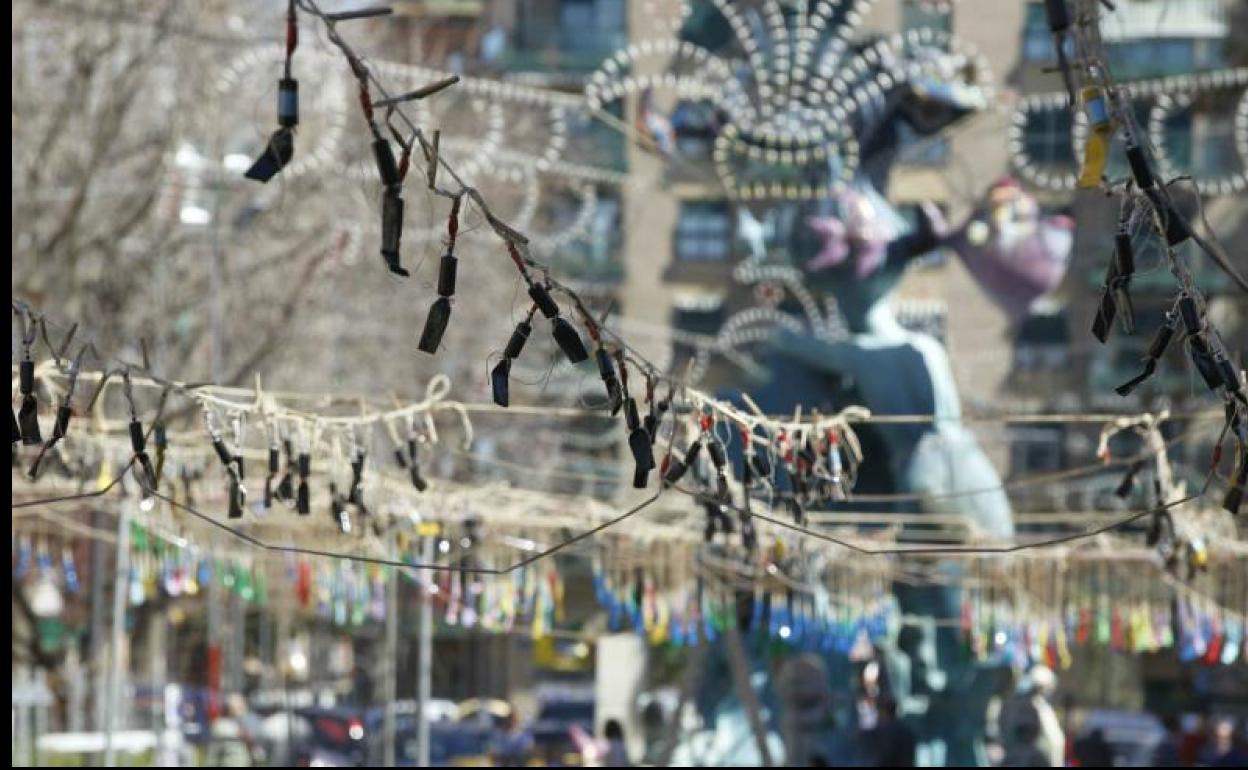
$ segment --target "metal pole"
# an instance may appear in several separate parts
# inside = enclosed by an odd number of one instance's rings
[[[31,754],[34,766],[43,766],[43,758],[40,753],[37,742],[38,737],[46,733],[48,729],[49,719],[49,707],[46,671],[41,668],[36,668],[33,683],[36,696],[33,700],[32,708],[33,724],[33,733],[31,739]]]
[[[71,647],[67,654],[66,673],[68,696],[68,722],[67,726],[69,732],[86,732],[86,723],[85,717],[86,674],[89,668],[82,665],[77,646]]]
[[[731,674],[735,684],[738,697],[747,716],[759,750],[763,767],[774,767],[768,744],[766,726],[762,719],[762,707],[750,681],[750,667],[748,658],[738,631],[735,627],[730,627],[723,634]]]
[[[90,582],[90,645],[87,664],[91,679],[92,712],[91,727],[97,731],[104,731],[106,716],[106,697],[107,685],[104,679],[107,667],[104,657],[107,649],[106,633],[105,580],[106,543],[99,538],[92,543]],[[93,526],[98,529],[106,528],[105,516],[102,510],[95,510],[93,514]],[[97,754],[95,760],[100,761]]]
[[[211,225],[211,231],[210,290],[212,294],[212,302],[210,320],[210,356],[211,376],[219,382],[223,377],[226,356],[225,315],[225,293],[223,287],[226,255],[221,247],[220,236],[220,224],[222,204],[223,185],[217,182],[213,187],[213,207]],[[218,151],[217,158],[222,157]]]
[[[686,664],[682,679],[677,706],[673,713],[655,765],[659,767],[668,767],[675,751],[683,737],[683,715],[689,703],[695,700],[704,673],[707,654],[707,644],[702,633],[699,633],[697,643]]]
[[[24,665],[19,665],[14,675],[14,689],[18,691],[19,697],[14,698],[13,734],[14,766],[34,766],[33,748],[31,744],[30,725],[31,705],[33,688],[28,667]]]
[[[231,605],[233,620],[230,625],[232,633],[230,662],[231,672],[231,691],[235,693],[242,693],[245,689],[245,681],[244,666],[246,649],[247,603],[240,594],[231,593]]]
[[[420,600],[420,633],[418,649],[418,710],[417,717],[419,753],[417,759],[417,767],[428,767],[430,763],[430,733],[428,719],[428,709],[431,698],[432,654],[432,626],[433,622],[432,605],[429,590],[433,583],[434,574],[433,570],[424,570],[422,574]],[[423,539],[421,561],[425,564],[431,564],[435,558],[434,547],[435,537],[428,536]]]
[[[384,668],[386,674],[384,691],[386,704],[384,730],[384,750],[383,765],[387,767],[395,767],[397,758],[396,751],[396,722],[397,670],[398,592],[399,586],[397,569],[391,567],[387,588],[385,661]],[[397,538],[392,538],[394,545],[393,552],[397,553]]]
[[[220,577],[217,573],[217,565],[214,560],[212,565],[211,576],[207,586],[201,586],[201,592],[205,593],[207,602],[206,639],[206,647],[210,662],[215,662],[215,669],[210,664],[210,673],[207,684],[211,695],[215,702],[219,702],[225,665],[220,644],[221,609],[220,604]],[[213,558],[206,554],[203,558]]]
[[[106,713],[105,754],[104,763],[106,767],[116,767],[116,753],[113,737],[118,728],[121,705],[122,673],[121,669],[124,661],[122,652],[127,594],[126,585],[129,569],[129,544],[130,530],[129,503],[123,503],[119,508],[113,603],[112,632],[110,646],[111,661],[108,671],[108,707]]]
[[[289,608],[284,597],[276,608],[277,616],[276,667],[278,674],[283,697],[283,707],[286,718],[286,751],[281,759],[286,762],[293,761],[294,737],[294,715],[291,701],[286,669],[289,658],[290,627],[289,616]]]
[[[167,664],[166,653],[169,648],[167,637],[168,621],[168,609],[161,609],[152,620],[152,638],[149,648],[151,675],[153,690],[151,709],[152,729],[157,736],[164,737],[164,694],[166,683],[166,672]]]

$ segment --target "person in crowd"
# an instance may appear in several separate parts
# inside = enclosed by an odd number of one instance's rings
[[[1174,715],[1165,715],[1161,720],[1165,733],[1153,752],[1152,762],[1155,767],[1176,767],[1183,766],[1180,756],[1180,751],[1184,736],[1180,720]]]
[[[1035,735],[1035,747],[1048,757],[1046,766],[1055,767],[1064,766],[1065,735],[1051,701],[1056,691],[1056,675],[1045,666],[1037,665],[1032,668],[1020,683],[1016,695],[1003,706],[1000,718],[1000,732],[1005,741],[1006,755],[1018,756],[1024,747],[1013,745],[1021,734]],[[1020,731],[1022,725],[1034,726],[1034,730]]]
[[[627,767],[631,765],[626,747],[623,727],[618,720],[610,719],[604,725],[604,736],[607,743],[607,748],[605,756],[605,766],[612,767]]]
[[[1098,727],[1094,729],[1088,734],[1075,741],[1074,748],[1075,759],[1080,767],[1111,767],[1114,763],[1114,751],[1105,736],[1103,729]]]
[[[1213,767],[1243,767],[1248,765],[1248,744],[1242,727],[1237,727],[1233,719],[1223,718],[1215,723],[1205,755],[1201,764]]]
[[[513,708],[508,714],[492,741],[491,753],[495,766],[506,767],[522,767],[527,765],[534,746],[533,736],[522,727],[518,716]]]
[[[1182,720],[1183,733],[1179,746],[1179,765],[1185,767],[1194,767],[1203,755],[1208,738],[1207,726],[1203,717],[1199,714],[1186,714]]]
[[[898,719],[896,702],[890,697],[884,696],[875,701],[876,725],[864,733],[864,743],[868,757],[874,767],[916,767],[917,736],[905,723]]]
[[[667,735],[665,717],[663,707],[658,701],[654,700],[647,704],[642,713],[642,723],[645,739],[645,752],[642,763],[648,765],[655,765],[661,757]],[[671,717],[676,720],[677,715]]]
[[[1040,730],[1038,721],[1022,721],[1015,724],[1007,742],[1005,755],[1000,766],[1005,767],[1053,767],[1050,756],[1044,751],[1039,748]]]
[[[210,731],[210,741],[206,754],[208,766],[225,767],[252,767],[255,762],[256,737],[249,728],[246,704],[241,695],[233,694],[225,699],[225,713],[213,722]]]

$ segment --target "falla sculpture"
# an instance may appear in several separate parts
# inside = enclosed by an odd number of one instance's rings
[[[839,315],[847,335],[794,331],[802,324],[780,325],[757,356],[765,381],[748,389],[754,401],[768,414],[792,413],[797,406],[832,413],[856,403],[879,415],[934,415],[928,423],[863,425],[858,431],[866,456],[852,493],[907,496],[911,501],[874,505],[884,511],[967,515],[977,536],[987,539],[1009,538],[1014,532],[1011,510],[997,471],[962,420],[962,407],[949,356],[942,343],[930,335],[904,328],[889,301],[909,266],[939,248],[957,254],[981,288],[1013,323],[1024,317],[1039,298],[1057,286],[1065,274],[1073,241],[1073,223],[1063,216],[1043,216],[1036,201],[1008,178],[992,185],[965,221],[950,224],[933,204],[920,205],[916,222],[908,222],[888,200],[888,180],[908,137],[922,139],[942,134],[986,106],[987,98],[963,57],[922,47],[900,53],[922,58],[922,68],[880,55],[876,64],[904,74],[854,110],[850,126],[859,152],[847,181],[841,157],[830,151],[825,169],[806,169],[804,183],[826,179],[825,193],[802,200],[747,199],[740,204],[753,215],[742,220],[780,222],[764,252],[760,238],[744,238],[758,263],[784,262],[801,271],[803,289]],[[916,730],[926,764],[986,765],[983,743],[988,702],[1006,680],[1007,663],[983,664],[973,661],[959,633],[962,593],[948,583],[918,586],[899,584],[892,589],[906,623],[877,644],[882,686],[900,705],[900,715]],[[847,731],[854,720],[844,713],[836,719]],[[958,565],[942,565],[956,585]],[[872,504],[851,500],[852,510],[872,509]],[[845,667],[835,666],[836,680],[850,675]],[[736,142],[749,142],[749,131],[738,131]],[[831,686],[853,689],[856,685],[844,680]]]
[[[986,294],[1014,321],[1021,319],[1039,296],[1056,287],[1064,276],[1073,240],[1073,225],[1066,217],[1042,217],[1035,200],[1010,179],[995,183],[966,222],[951,226],[932,204],[921,205],[917,225],[908,224],[886,198],[888,171],[896,160],[897,142],[884,140],[863,156],[862,169],[845,188],[820,201],[806,203],[788,235],[788,258],[803,271],[806,290],[832,300],[849,333],[845,339],[833,340],[780,328],[763,357],[770,379],[752,394],[768,413],[789,413],[799,404],[833,412],[849,404],[861,404],[877,415],[934,415],[931,423],[867,425],[858,430],[867,457],[853,492],[912,495],[918,500],[880,506],[883,510],[968,515],[977,534],[988,539],[1009,538],[1014,532],[1011,510],[998,473],[964,423],[957,385],[946,349],[935,337],[904,328],[889,300],[911,263],[939,248],[957,253]],[[902,628],[881,651],[887,684],[933,759],[949,765],[985,765],[982,741],[987,703],[1005,675],[1004,667],[975,664],[966,651],[956,622],[961,612],[961,593],[954,587],[898,585],[893,589],[903,615],[925,619]],[[876,130],[891,135],[910,113],[924,113],[928,121],[910,126],[920,134],[942,131],[973,111],[973,106],[952,96],[953,91],[900,91],[887,97],[893,108],[876,118]],[[956,578],[957,565],[943,567]],[[872,506],[853,502],[855,511]]]

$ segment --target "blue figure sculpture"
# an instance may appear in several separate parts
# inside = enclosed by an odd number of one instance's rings
[[[780,201],[757,202],[780,231],[772,240],[804,277],[786,284],[809,315],[811,294],[832,298],[849,334],[843,339],[782,329],[758,357],[770,380],[750,393],[768,413],[791,413],[797,405],[829,413],[857,403],[880,415],[932,415],[931,421],[856,426],[865,457],[853,493],[899,495],[899,501],[871,504],[851,500],[852,508],[967,516],[975,533],[990,540],[1013,535],[1011,511],[998,473],[962,423],[960,401],[947,352],[935,338],[902,327],[888,301],[910,263],[938,247],[956,251],[989,294],[1014,321],[1062,277],[1072,241],[1069,222],[1041,219],[1035,202],[1010,183],[998,184],[964,225],[950,228],[932,206],[924,206],[917,226],[908,224],[887,201],[887,181],[908,136],[932,137],[987,104],[978,84],[984,74],[972,58],[922,35],[873,40],[855,31],[864,18],[855,2],[734,3],[693,3],[680,31],[681,51],[695,50],[683,77],[705,76],[719,100],[698,111],[682,105],[667,124],[657,119],[649,92],[641,101],[639,122],[666,156],[681,149],[670,134],[714,143],[717,174],[729,190],[783,188],[836,190],[833,196],[804,205]],[[918,734],[927,764],[980,765],[986,762],[980,745],[987,702],[1000,680],[995,671],[976,665],[961,638],[957,566],[949,565],[952,580],[929,586],[896,585],[895,594],[904,616],[925,620],[905,626],[880,650],[888,691]],[[852,180],[842,189],[838,164],[851,162],[843,138],[852,135],[859,159]],[[769,259],[757,219],[748,239],[759,261]],[[827,157],[827,165],[800,166],[801,179],[790,178],[797,157]],[[769,168],[767,158],[792,158]]]
[[[945,346],[929,335],[905,329],[892,312],[888,299],[911,262],[937,248],[950,248],[962,256],[987,290],[1017,317],[1035,297],[1057,283],[1063,273],[1070,243],[1069,223],[1059,219],[1041,221],[1035,203],[1009,182],[995,185],[986,202],[961,228],[949,229],[933,207],[925,206],[917,228],[907,225],[880,192],[896,151],[896,140],[880,140],[914,112],[930,119],[913,127],[921,133],[943,128],[966,111],[953,94],[930,88],[895,99],[895,109],[880,116],[872,153],[865,156],[863,169],[847,190],[809,208],[789,233],[789,258],[805,268],[805,288],[832,298],[850,333],[848,339],[833,341],[784,329],[775,334],[765,364],[772,379],[755,393],[755,399],[768,413],[789,413],[797,404],[833,411],[853,403],[868,407],[874,415],[933,415],[931,422],[865,425],[858,429],[866,458],[854,492],[899,494],[910,499],[877,507],[884,510],[963,515],[970,520],[974,533],[990,540],[1013,535],[1012,514],[997,471],[962,422],[959,396]],[[957,627],[961,612],[960,590],[946,586],[896,585],[895,592],[902,613],[929,621],[904,627],[892,645],[882,651],[890,689],[919,733],[927,762],[960,766],[985,764],[981,743],[986,707],[1004,672],[974,663]],[[956,583],[957,567],[948,564],[945,569]],[[948,121],[929,120],[943,113]],[[858,510],[873,506],[851,503]]]

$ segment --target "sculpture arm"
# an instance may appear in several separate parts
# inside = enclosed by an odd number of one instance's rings
[[[773,338],[773,348],[782,355],[795,359],[808,366],[826,374],[849,375],[856,375],[862,364],[862,357],[857,347],[852,343],[840,341],[828,341],[805,335],[799,335],[787,329],[779,328]]]

